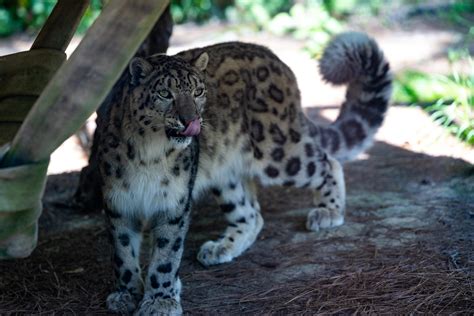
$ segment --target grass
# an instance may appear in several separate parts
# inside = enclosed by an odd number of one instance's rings
[[[398,75],[395,83],[394,102],[399,103],[410,104],[423,107],[430,114],[434,121],[446,128],[460,139],[471,145],[474,145],[474,62],[471,57],[467,55],[464,59],[468,61],[470,73],[466,74],[461,74],[454,69],[450,75],[433,75],[415,71],[407,71]]]
[[[448,22],[463,29],[464,49],[454,49],[449,51],[447,57],[451,64],[451,73],[447,75],[430,74],[413,71],[407,71],[398,75],[395,82],[394,101],[398,103],[412,104],[423,107],[437,123],[445,127],[453,134],[470,145],[474,145],[474,62],[467,48],[474,39],[474,27],[472,23],[472,19],[474,12],[474,3],[470,0],[453,0],[449,9],[445,11],[437,13],[440,20]],[[463,72],[457,71],[456,66],[464,67]]]

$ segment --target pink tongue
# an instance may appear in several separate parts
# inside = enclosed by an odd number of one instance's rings
[[[185,130],[181,132],[182,135],[187,136],[194,136],[199,134],[200,132],[201,127],[199,119],[195,119],[189,123]]]

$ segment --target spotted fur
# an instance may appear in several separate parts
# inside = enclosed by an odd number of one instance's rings
[[[189,221],[192,202],[205,192],[211,192],[218,201],[220,209],[229,225],[219,239],[205,242],[198,253],[198,260],[205,266],[231,261],[254,243],[263,223],[254,183],[256,178],[264,185],[283,185],[314,189],[314,207],[308,214],[306,225],[309,230],[338,226],[344,222],[345,192],[343,173],[340,162],[353,158],[369,145],[386,112],[391,90],[391,76],[388,64],[374,41],[364,34],[346,33],[334,38],[325,51],[320,66],[324,78],[329,82],[348,85],[346,98],[338,118],[329,126],[318,126],[303,115],[298,87],[293,73],[275,54],[261,46],[237,42],[227,43],[186,51],[174,56],[155,55],[145,59],[137,58],[130,63],[130,74],[108,115],[108,122],[100,129],[99,160],[103,184],[104,205],[110,222],[110,230],[115,250],[113,261],[118,288],[107,299],[109,310],[140,315],[181,313],[180,300],[181,284],[178,271]],[[139,261],[142,232],[146,227],[150,228],[153,248],[151,260],[143,279]]]

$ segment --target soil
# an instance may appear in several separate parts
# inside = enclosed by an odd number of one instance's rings
[[[392,106],[373,147],[359,159],[345,165],[347,189],[347,216],[344,226],[315,233],[306,231],[304,226],[307,209],[311,206],[312,194],[308,190],[276,187],[260,189],[259,197],[265,222],[265,226],[256,243],[240,257],[230,263],[208,268],[202,267],[195,258],[200,245],[208,239],[218,237],[224,226],[223,218],[212,200],[202,200],[194,207],[192,225],[186,242],[181,275],[183,283],[182,304],[187,315],[293,315],[373,313],[378,314],[450,313],[469,314],[474,310],[473,276],[474,270],[474,162],[473,150],[460,142],[430,120],[426,113],[416,108]],[[77,144],[77,139],[70,138],[69,149],[62,148],[53,159],[44,199],[38,247],[28,259],[0,262],[0,315],[106,315],[105,298],[113,287],[111,256],[103,214],[77,209],[71,201],[78,182],[80,166],[85,163],[84,153]],[[271,47],[297,72],[307,113],[316,120],[326,122],[337,114],[337,107],[326,105],[338,103],[344,97],[340,89],[331,90],[316,78],[316,64],[299,53],[301,43],[290,39],[276,39],[268,35],[252,35],[221,32],[213,41],[244,38],[262,42]],[[186,46],[200,46],[211,38],[209,27],[182,26],[176,28],[172,50],[179,50]],[[394,56],[394,68],[399,69],[418,62],[414,56],[409,63],[393,51],[397,36],[386,31],[379,39],[389,56]],[[419,32],[403,32],[404,38],[417,37]],[[433,43],[432,50],[441,49]],[[309,64],[315,71],[309,74]]]

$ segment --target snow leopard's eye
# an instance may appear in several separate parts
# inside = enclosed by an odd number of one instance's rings
[[[163,89],[158,92],[158,93],[160,97],[167,99],[171,99],[172,97],[172,95],[169,90]]]
[[[202,88],[197,88],[194,92],[194,96],[197,97],[199,97],[203,95],[204,91],[204,89]]]

